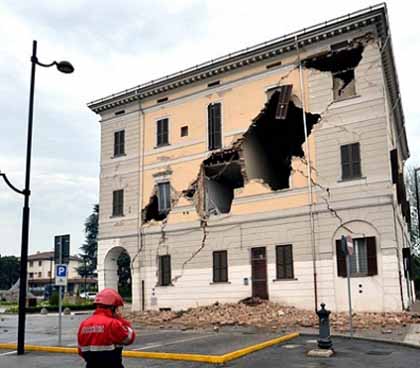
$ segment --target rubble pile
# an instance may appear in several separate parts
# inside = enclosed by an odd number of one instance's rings
[[[150,311],[129,313],[127,317],[133,322],[145,326],[183,327],[192,329],[219,326],[241,326],[265,329],[314,328],[318,328],[318,317],[314,311],[301,310],[291,306],[285,306],[272,302],[252,299],[233,304],[221,304],[217,303],[207,306],[202,306],[178,312],[170,311]],[[411,314],[406,312],[400,313],[353,313],[353,328],[358,329],[376,329],[386,328],[391,329],[405,326],[412,323],[420,323],[420,315]],[[348,313],[331,313],[330,320],[332,329],[336,331],[346,331],[348,327]]]

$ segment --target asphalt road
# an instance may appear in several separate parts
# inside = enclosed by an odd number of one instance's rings
[[[337,354],[330,358],[310,358],[305,355],[307,351],[316,347],[316,340],[312,337],[301,336],[293,340],[251,354],[226,364],[225,367],[253,367],[276,368],[280,367],[295,368],[360,368],[417,367],[420,360],[420,350],[403,346],[339,338],[334,338],[334,348]],[[130,346],[130,350],[212,354],[223,354],[279,335],[259,333],[251,330],[232,329],[219,332],[207,331],[185,331],[163,330],[138,330],[138,337],[134,345]],[[61,368],[74,367],[84,367],[83,361],[76,355],[29,352],[22,356],[17,356],[15,352],[2,350],[0,354],[0,368],[19,368],[23,367],[44,368],[57,366],[58,362]],[[27,343],[57,345],[57,316],[28,316]],[[215,365],[189,362],[137,359],[124,359],[125,368],[144,367],[213,367]],[[78,325],[87,316],[66,316],[63,320],[64,333],[63,340],[65,346],[75,346],[75,335]],[[16,324],[17,320],[15,316],[0,316],[0,342],[16,342]]]

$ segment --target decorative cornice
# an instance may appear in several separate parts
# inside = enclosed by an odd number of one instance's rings
[[[88,107],[97,114],[104,111],[136,101],[159,95],[172,90],[188,85],[205,80],[214,76],[219,75],[273,58],[293,51],[297,40],[299,47],[311,45],[371,24],[376,24],[380,29],[380,24],[384,19],[386,8],[384,4],[371,7],[303,29],[293,33],[238,51],[193,67],[135,87],[88,103]]]

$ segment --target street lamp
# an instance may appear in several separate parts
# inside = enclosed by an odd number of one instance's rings
[[[30,210],[29,205],[30,193],[30,181],[31,159],[33,117],[34,90],[36,65],[44,67],[50,67],[55,65],[59,71],[67,74],[73,72],[74,68],[69,61],[65,61],[57,62],[55,61],[49,64],[40,63],[37,57],[37,41],[34,39],[33,44],[31,60],[31,72],[30,91],[27,140],[26,157],[25,188],[22,190],[17,189],[8,179],[5,173],[0,173],[0,175],[11,189],[24,196],[24,202],[22,222],[21,254],[20,267],[19,307],[18,324],[18,331],[17,354],[20,355],[24,354],[25,325],[26,311],[26,294],[27,272],[28,244]]]

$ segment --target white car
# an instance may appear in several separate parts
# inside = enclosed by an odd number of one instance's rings
[[[80,293],[80,297],[84,299],[92,300],[93,301],[96,297],[97,293],[96,292],[88,291],[89,292],[84,292]]]

